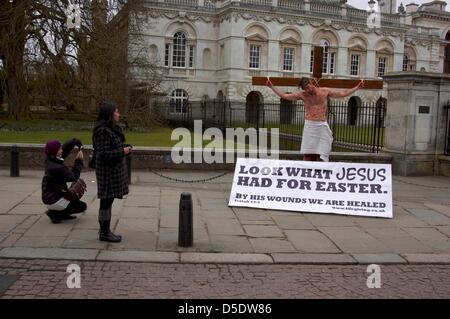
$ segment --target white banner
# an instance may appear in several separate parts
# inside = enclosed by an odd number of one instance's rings
[[[237,161],[229,203],[229,206],[261,208],[266,209],[324,213],[389,218],[393,218],[392,199],[392,182],[391,165],[381,164],[370,164],[331,162],[288,161],[244,158],[237,159]]]

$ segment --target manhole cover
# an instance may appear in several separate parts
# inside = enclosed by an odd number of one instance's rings
[[[18,276],[8,275],[0,275],[0,296],[4,294],[8,289],[11,286],[20,278]]]

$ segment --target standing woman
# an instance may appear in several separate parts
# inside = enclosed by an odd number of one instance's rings
[[[116,242],[121,242],[121,235],[116,235],[110,230],[112,205],[115,198],[121,199],[129,193],[128,180],[125,158],[131,151],[131,147],[124,147],[125,137],[121,128],[117,123],[119,122],[120,114],[116,105],[111,103],[102,103],[96,124],[93,133],[93,142],[95,161],[95,168],[98,187],[98,198],[100,199],[99,218],[99,223],[100,227],[99,236],[99,241]]]

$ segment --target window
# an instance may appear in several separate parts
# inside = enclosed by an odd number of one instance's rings
[[[283,68],[283,71],[293,71],[294,55],[294,48],[284,48]]]
[[[310,73],[313,73],[314,67],[314,50],[311,50],[311,54],[310,65]]]
[[[165,60],[164,64],[167,68],[170,64],[170,44],[166,44],[165,47]]]
[[[379,57],[378,62],[378,77],[382,77],[386,72],[387,62],[387,58],[385,57]]]
[[[250,55],[249,68],[258,69],[260,68],[260,57],[261,47],[258,45],[251,44],[250,47]]]
[[[352,54],[351,57],[351,66],[350,75],[354,76],[358,76],[360,72],[359,73],[360,59],[360,55]]]
[[[335,72],[336,53],[335,52],[331,52],[330,45],[329,41],[322,39],[324,40],[321,40],[320,44],[323,48],[323,64],[322,73],[325,74],[334,74]]]
[[[186,36],[185,34],[181,32],[177,32],[174,36],[173,43],[173,57],[172,66],[175,67],[186,67]]]
[[[403,71],[408,71],[410,68],[410,59],[408,55],[404,55],[403,64]]]
[[[194,66],[194,46],[189,46],[189,68],[193,68]]]
[[[187,113],[188,101],[188,95],[186,91],[182,89],[177,89],[172,92],[170,102],[170,112],[172,113],[176,113],[180,114]]]
[[[334,51],[332,54],[331,52],[330,68],[330,72],[328,73],[333,74],[335,73],[335,64],[336,54]]]

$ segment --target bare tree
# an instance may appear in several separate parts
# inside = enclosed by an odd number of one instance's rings
[[[144,0],[26,0],[0,0],[0,57],[4,69],[0,73],[7,97],[9,117],[16,118],[27,118],[31,104],[45,104],[49,106],[57,105],[81,111],[95,110],[100,100],[116,100],[123,109],[132,110],[135,105],[131,92],[133,86],[139,86],[146,95],[157,90],[162,77],[154,61],[147,59],[147,51],[136,30],[145,11]],[[67,8],[70,3],[76,3],[80,5],[81,24],[76,28],[67,28],[68,14]],[[130,76],[129,70],[138,67],[140,74],[139,84]],[[137,48],[144,54],[136,54],[130,62],[128,51],[129,47]],[[132,31],[135,35],[130,37]]]

